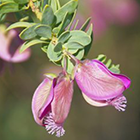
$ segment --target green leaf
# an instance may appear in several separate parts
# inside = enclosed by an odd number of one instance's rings
[[[71,62],[69,58],[66,58],[66,61],[67,65],[66,69],[69,74],[72,74],[74,67],[73,63]],[[61,62],[62,67],[64,68],[64,57]]]
[[[15,28],[20,28],[21,27],[25,28],[26,26],[26,28],[30,26],[35,25],[35,23],[23,22],[17,22],[9,26],[6,30],[8,31]]]
[[[74,54],[79,50],[74,48],[69,48],[68,51],[69,53]]]
[[[29,0],[14,0],[16,3],[21,4],[25,4],[29,2]]]
[[[2,3],[0,6],[0,13],[2,14],[15,12],[19,11],[19,5],[17,3],[11,2],[4,2],[6,3]]]
[[[54,52],[59,53],[62,51],[62,43],[60,42],[55,46],[54,51]]]
[[[42,24],[51,25],[53,25],[54,24],[56,19],[53,12],[52,8],[48,5],[47,4],[44,8],[42,18]]]
[[[106,63],[105,65],[109,68],[111,66],[112,60],[110,58]]]
[[[115,67],[114,63],[111,67],[112,68],[109,68],[110,71],[117,74],[121,74],[120,73],[119,65],[116,65]]]
[[[96,59],[102,62],[106,62],[105,61],[107,57],[105,56],[107,55],[102,54],[98,55],[98,57]]]
[[[20,5],[12,1],[6,2],[8,1],[5,2],[1,4],[0,5],[0,14],[3,14],[17,12],[23,10],[27,9],[26,8],[26,6],[24,5],[20,6],[22,5],[18,6]]]
[[[6,17],[6,14],[0,14],[0,23],[4,21]]]
[[[77,59],[81,60],[84,56],[84,49],[81,49],[77,51],[76,54],[73,55],[75,55]]]
[[[115,73],[119,74],[120,72],[119,65],[120,67],[119,63],[118,65],[111,64],[112,60],[110,59],[105,63],[105,62],[107,58],[105,55],[101,54],[97,56],[99,57],[95,58],[105,64],[107,68],[114,73]]]
[[[93,26],[92,23],[87,32],[87,33],[91,38],[91,43],[85,47],[85,52],[84,56],[87,56],[92,45],[93,41]]]
[[[42,4],[41,5],[42,9],[44,9],[45,5],[49,3],[47,2],[50,0],[42,0]]]
[[[56,24],[60,23],[65,15],[65,14],[67,11],[69,15],[70,14],[74,13],[75,9],[76,9],[78,4],[78,0],[72,0],[70,1],[61,7],[60,9],[55,12],[56,18],[57,18],[56,23]]]
[[[72,30],[76,30],[77,27],[79,22],[79,18],[78,21],[77,19]]]
[[[36,34],[40,36],[45,38],[49,38],[49,40],[52,36],[52,34],[51,27],[47,25],[38,25],[35,29]]]
[[[38,35],[35,33],[35,29],[38,24],[28,27],[21,32],[20,35],[19,35],[22,40],[27,40],[32,39]]]
[[[85,31],[87,27],[88,26],[91,19],[92,18],[88,18],[85,22],[80,29],[80,30]]]
[[[67,29],[68,30],[70,30],[74,21],[74,20],[76,16],[77,10],[77,8],[74,12],[73,16],[69,25]]]
[[[58,36],[62,33],[69,24],[71,21],[73,15],[71,13],[71,15],[67,13],[66,13],[63,19],[61,24],[60,24],[58,28],[59,28]]]
[[[92,23],[87,31],[87,33],[90,37],[93,33],[93,25]]]
[[[60,36],[59,35],[58,42],[65,43],[70,37],[70,32],[68,31],[63,32]]]
[[[83,45],[78,42],[67,42],[69,43],[65,43],[64,46],[65,47],[71,49],[79,49],[83,48]]]
[[[27,41],[22,45],[20,49],[20,53],[24,52],[25,50],[34,45],[38,44],[47,43],[47,42],[39,40],[40,39],[33,39],[35,40]]]
[[[62,58],[62,52],[60,51],[56,52],[55,48],[56,50],[57,46],[56,44],[56,46],[51,42],[48,47],[47,52],[48,57],[52,62],[56,62],[61,60]],[[59,46],[60,48],[60,44],[58,44]]]
[[[52,7],[53,11],[54,12],[55,12],[60,8],[60,4],[58,0],[50,0],[50,6]]]
[[[82,45],[85,46],[87,46],[91,41],[91,40],[90,36],[85,33],[85,32],[78,30],[73,30],[75,31],[70,31],[70,36],[71,34],[70,40],[69,38],[68,42],[77,42]]]

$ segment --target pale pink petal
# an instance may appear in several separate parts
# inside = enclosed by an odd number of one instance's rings
[[[73,93],[73,81],[69,79],[71,78],[65,77],[63,77],[63,78],[59,80],[54,89],[54,98],[52,102],[52,112],[54,119],[55,122],[59,124],[62,124],[64,122],[68,115],[70,109]]]
[[[50,104],[53,98],[53,80],[49,78],[45,78],[43,81],[38,87],[35,92],[33,96],[32,103],[32,110],[35,121],[40,125],[43,125],[42,120],[42,119],[50,110]]]
[[[76,71],[75,75],[76,81],[79,87],[86,95],[92,99],[97,100],[105,100],[112,99],[122,94],[124,90],[128,88],[130,86],[126,84],[128,83],[130,84],[130,81],[128,78],[125,78],[125,80],[127,79],[129,82],[125,83],[124,82],[121,78],[122,77],[124,78],[125,76],[117,74],[113,75],[102,63],[97,60],[91,60],[93,61],[86,60],[81,64],[77,65]]]
[[[62,71],[57,78],[56,83],[56,84],[54,88],[54,96],[53,100],[51,104],[51,111],[47,114],[46,115],[43,120],[43,123],[45,127],[49,134],[54,134],[58,137],[63,136],[65,133],[65,131],[63,127],[63,124],[68,115],[70,108],[71,103],[73,94],[73,82],[68,75],[66,76]]]
[[[13,56],[10,61],[16,63],[25,61],[29,58],[31,54],[31,50],[29,49],[26,50],[22,53],[19,52],[20,48],[18,48]]]
[[[8,51],[9,49],[9,40],[7,40],[5,35],[1,32],[0,33],[0,58],[1,58],[6,61],[10,61],[11,56],[10,55]]]
[[[104,101],[101,101],[93,100],[86,95],[87,94],[82,93],[83,96],[87,103],[88,103],[93,106],[100,107],[108,106],[109,105],[108,102]]]
[[[100,107],[109,106],[109,105],[113,106],[119,111],[125,111],[127,101],[125,97],[122,95],[119,96],[113,99],[108,100],[104,100],[100,101],[94,100],[90,98],[84,93],[82,93],[83,96],[87,103],[88,103],[93,106]]]

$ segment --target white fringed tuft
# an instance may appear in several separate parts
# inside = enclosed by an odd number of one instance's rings
[[[56,133],[56,136],[59,137],[63,136],[65,134],[65,130],[63,128],[62,124],[58,124],[54,122],[56,121],[54,121],[52,113],[49,113],[46,117],[45,116],[43,121],[45,126],[45,127],[48,132],[48,133],[54,135],[52,134]]]
[[[108,103],[113,106],[119,111],[125,111],[125,109],[127,105],[126,106],[127,100],[124,96],[121,96],[117,97]]]

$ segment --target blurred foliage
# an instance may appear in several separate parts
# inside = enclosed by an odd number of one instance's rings
[[[91,59],[97,57],[99,53],[106,54],[108,58],[111,58],[114,64],[120,64],[121,71],[131,78],[132,84],[125,94],[128,100],[128,106],[125,112],[118,112],[112,107],[99,108],[93,107],[89,105],[84,101],[82,96],[78,88],[76,87],[73,99],[70,113],[65,123],[66,134],[60,139],[65,140],[86,140],[140,140],[140,134],[139,132],[140,128],[140,104],[139,100],[140,96],[140,89],[139,85],[140,81],[140,67],[139,63],[140,57],[139,53],[140,51],[140,20],[132,25],[126,26],[120,26],[112,25],[98,40],[94,41],[93,46],[88,56]],[[32,50],[32,57],[27,61],[21,64],[14,64],[11,71],[7,68],[4,74],[0,78],[0,125],[1,129],[0,133],[1,137],[1,140],[44,140],[52,140],[59,139],[55,137],[48,134],[43,127],[40,127],[35,123],[31,113],[31,102],[34,91],[39,84],[43,78],[42,74],[54,71],[58,72],[55,67],[51,64],[52,63],[47,61],[46,55],[40,50],[36,46]],[[81,11],[85,9],[85,7],[80,6]]]

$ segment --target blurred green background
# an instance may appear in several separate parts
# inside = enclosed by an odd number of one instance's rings
[[[124,94],[127,98],[128,101],[126,111],[124,112],[119,112],[112,107],[107,107],[101,108],[93,107],[86,103],[83,98],[79,90],[76,85],[72,103],[71,109],[68,117],[64,125],[65,131],[66,129],[66,134],[60,139],[65,140],[133,140],[140,140],[140,96],[140,63],[139,65],[140,57],[140,19],[138,19],[131,24],[122,26],[115,24],[111,24],[102,35],[101,35],[93,42],[93,46],[87,58],[93,59],[99,54],[106,54],[108,58],[112,59],[114,64],[121,64],[121,72],[131,78],[132,82],[130,87]],[[49,135],[44,128],[37,125],[34,121],[31,110],[31,104],[32,96],[36,88],[42,80],[44,73],[52,72],[56,72],[58,73],[61,69],[56,67],[48,61],[46,56],[38,47],[32,47],[32,54],[31,58],[27,61],[23,63],[19,64],[13,64],[14,70],[10,73],[8,67],[4,74],[0,78],[0,134],[1,140],[54,140],[59,138]],[[86,4],[86,0],[80,0],[79,3],[79,14],[83,14],[83,18],[86,18],[91,15],[91,9]],[[61,0],[62,4],[65,0]]]

